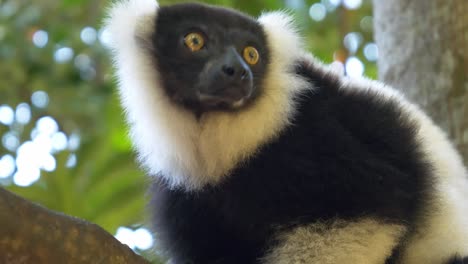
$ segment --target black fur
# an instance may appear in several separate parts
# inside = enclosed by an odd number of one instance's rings
[[[165,7],[161,7],[156,18],[156,30],[152,37],[152,52],[155,59],[156,67],[160,75],[163,86],[172,100],[198,113],[210,110],[232,110],[224,104],[206,104],[198,99],[196,92],[200,92],[212,94],[219,94],[227,91],[228,97],[235,97],[244,90],[244,96],[247,90],[254,92],[247,102],[253,101],[261,92],[260,88],[269,60],[269,53],[266,43],[266,37],[262,28],[256,20],[241,13],[228,9],[198,4],[181,4]],[[234,57],[238,58],[250,79],[248,83],[234,84],[223,79],[222,68],[226,61],[219,59],[232,57],[230,51],[235,51]],[[201,33],[206,39],[204,49],[193,53],[184,45],[184,37],[191,32]],[[242,59],[243,49],[247,46],[253,46],[259,50],[260,60],[256,65],[247,65]],[[232,95],[233,91],[237,95]]]
[[[297,61],[296,72],[309,82],[314,89],[302,94],[298,99],[298,110],[292,125],[286,128],[277,139],[262,147],[255,156],[240,166],[221,184],[207,187],[199,191],[169,190],[161,181],[154,184],[152,205],[154,212],[154,221],[158,239],[177,263],[241,263],[246,264],[257,263],[267,247],[271,247],[276,233],[299,225],[338,218],[352,220],[362,216],[371,216],[384,222],[401,223],[413,223],[430,187],[430,168],[419,149],[415,138],[416,128],[401,111],[396,103],[383,100],[377,96],[348,87],[340,90],[339,77],[316,68],[306,62]]]
[[[454,257],[447,262],[446,264],[468,264],[468,256],[467,256],[463,258],[459,256],[456,256]]]

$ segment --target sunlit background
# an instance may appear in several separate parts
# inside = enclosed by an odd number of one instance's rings
[[[86,219],[99,224],[137,252],[158,263],[158,257],[148,251],[158,241],[148,230],[145,212],[147,180],[135,164],[116,94],[106,49],[110,36],[100,25],[107,1],[99,0],[37,0],[33,1],[3,0],[0,5],[0,184],[26,198],[40,203],[49,208]],[[296,17],[298,25],[305,37],[309,50],[326,63],[331,63],[340,70],[353,77],[367,76],[375,79],[378,50],[372,38],[371,0],[323,0],[319,1],[285,0],[254,1],[250,0],[204,1],[234,7],[256,16],[266,10],[289,9]],[[184,1],[159,1],[164,4]]]

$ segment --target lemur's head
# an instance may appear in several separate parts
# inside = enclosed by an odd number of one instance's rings
[[[265,33],[260,23],[254,19],[243,14],[229,9],[198,4],[181,4],[159,8],[156,20],[156,28],[149,43],[156,66],[161,76],[162,85],[168,95],[174,102],[200,113],[205,111],[235,109],[242,107],[255,98],[260,91],[270,59]]]
[[[293,96],[300,89],[302,81],[294,73],[294,63],[302,53],[300,39],[291,25],[289,17],[282,13],[267,13],[256,19],[234,10],[199,4],[181,4],[159,7],[154,0],[122,0],[111,7],[106,24],[112,38],[112,49],[119,82],[119,90],[131,129],[132,139],[140,155],[140,159],[150,173],[162,175],[173,186],[183,185],[190,189],[217,182],[241,161],[246,159],[265,142],[277,134],[289,121],[293,108]]]

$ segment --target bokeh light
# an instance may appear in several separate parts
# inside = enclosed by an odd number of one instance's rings
[[[18,186],[22,187],[26,187],[31,185],[37,181],[40,177],[40,171],[38,168],[32,167],[27,167],[29,168],[18,169],[18,171],[14,174],[13,178],[13,182]]]
[[[1,4],[0,7],[0,17],[9,17],[13,15],[17,12],[18,8],[18,3],[14,1],[8,1],[6,2]]]
[[[365,56],[368,61],[376,61],[378,58],[378,48],[376,44],[374,43],[370,43],[366,44],[363,50]]]
[[[150,232],[145,228],[140,228],[136,230],[131,229],[126,227],[119,227],[117,231],[115,236],[121,243],[125,244],[132,249],[146,250],[151,248],[153,245],[153,238]]]
[[[343,0],[343,4],[347,9],[354,10],[360,8],[362,4],[362,0]]]
[[[80,34],[80,37],[82,41],[86,44],[91,45],[95,43],[97,39],[97,32],[94,28],[90,27],[87,27],[83,28]]]
[[[2,105],[1,107],[0,105],[0,123],[4,124],[5,125],[9,125],[13,124],[14,120],[14,112],[12,108],[10,106],[6,105]]]
[[[37,121],[36,126],[37,128],[39,133],[42,133],[46,135],[51,135],[58,131],[58,125],[56,121],[51,117],[50,116],[46,116],[41,118]]]
[[[65,165],[68,168],[72,168],[76,166],[77,164],[77,158],[76,154],[70,154]]]
[[[100,43],[104,46],[110,46],[111,42],[111,36],[110,32],[106,29],[101,29],[98,34],[98,36]]]
[[[39,48],[42,48],[46,46],[48,42],[49,37],[47,32],[43,30],[38,30],[33,34],[32,41],[35,46]]]
[[[54,54],[54,60],[58,63],[65,63],[69,61],[73,58],[74,54],[74,52],[72,48],[68,47],[62,47],[58,49],[57,49]]]
[[[84,54],[79,54],[79,55],[75,57],[74,64],[76,68],[80,71],[80,77],[85,80],[89,80],[93,79],[96,75],[96,71],[93,66],[92,60],[91,59],[88,55]]]
[[[373,30],[373,17],[371,16],[364,16],[360,21],[360,27],[363,31],[368,32],[372,32]]]
[[[353,57],[350,57],[346,60],[345,65],[346,75],[355,78],[360,77],[363,75],[364,71],[365,68],[363,63],[357,57],[351,56]]]
[[[52,147],[54,152],[59,152],[64,150],[67,148],[68,140],[66,134],[62,132],[57,132],[53,134],[51,138],[52,140]]]
[[[17,131],[12,130],[4,134],[2,138],[3,147],[12,152],[16,152],[16,159],[12,156],[4,156],[0,161],[0,178],[10,177],[14,172],[13,181],[16,185],[25,187],[31,185],[41,178],[41,170],[48,172],[56,171],[57,162],[53,154],[66,150],[69,146],[69,140],[66,134],[59,130],[59,126],[56,120],[50,116],[44,116],[37,120],[35,126],[30,133],[31,139],[20,144],[20,138]],[[22,124],[30,123],[31,115],[31,111],[30,106],[26,103],[22,103],[17,106],[16,113],[17,123]],[[75,151],[79,146],[79,138],[77,143],[75,143]]]
[[[50,154],[45,154],[41,159],[40,169],[45,170],[43,171],[51,172],[55,170],[56,168],[56,161],[55,157]]]
[[[346,34],[343,41],[344,45],[351,54],[355,54],[357,51],[363,40],[363,38],[361,34],[357,32],[351,32],[347,34]]]
[[[339,6],[342,2],[342,0],[328,0],[328,2],[331,2],[329,3],[335,6]]]
[[[144,228],[140,228],[134,231],[135,244],[138,249],[142,250],[146,250],[150,249],[153,245],[153,238],[151,234],[148,229]]]
[[[11,176],[14,172],[16,168],[15,164],[15,160],[13,156],[9,154],[5,155],[0,159],[0,178],[6,178]]]
[[[312,19],[316,21],[322,21],[326,16],[326,9],[324,5],[320,3],[316,3],[312,5],[309,10],[309,14]]]
[[[14,131],[10,131],[3,134],[2,139],[2,144],[4,148],[12,152],[16,151],[20,143],[20,139],[18,134]]]
[[[32,104],[36,107],[41,108],[46,108],[49,102],[49,97],[47,93],[43,91],[36,91],[32,94],[31,98]]]
[[[286,0],[285,3],[286,7],[296,10],[301,10],[305,5],[305,1],[303,0]]]
[[[15,116],[16,122],[23,125],[29,123],[29,122],[31,119],[31,109],[28,103],[22,103],[18,105],[15,112]]]
[[[339,2],[330,0],[321,0],[321,4],[325,7],[328,12],[332,12],[339,6]]]
[[[80,70],[85,70],[91,67],[92,63],[92,62],[89,56],[85,54],[80,54],[76,56],[74,62],[75,67]]]
[[[77,133],[73,133],[69,136],[68,145],[68,149],[71,151],[75,151],[79,148],[81,139],[80,137]]]

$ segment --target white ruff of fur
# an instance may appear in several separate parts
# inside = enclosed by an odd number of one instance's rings
[[[155,30],[155,19],[159,5],[153,0],[125,0],[115,4],[109,11],[106,25],[112,37],[112,47],[119,84],[119,91],[131,132],[130,134],[141,162],[150,175],[159,175],[165,178],[171,187],[182,187],[188,190],[198,189],[208,184],[215,184],[221,181],[235,166],[249,158],[261,145],[270,140],[287,125],[294,110],[293,96],[305,87],[304,82],[292,73],[291,64],[302,52],[301,40],[292,26],[290,18],[281,13],[269,13],[259,17],[259,22],[264,26],[271,54],[271,61],[264,85],[264,93],[248,108],[237,113],[219,112],[205,113],[199,121],[189,112],[171,103],[161,87],[159,74],[155,68],[148,51],[138,45],[135,36],[148,41]]]

